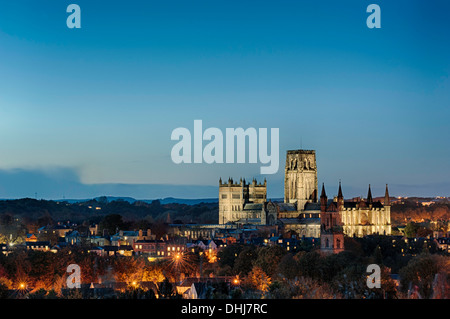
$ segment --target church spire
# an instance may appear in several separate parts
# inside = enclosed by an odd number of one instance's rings
[[[388,189],[388,184],[386,184],[386,187],[384,201],[384,206],[390,206],[390,201]]]
[[[341,181],[339,181],[338,197],[338,199],[343,199],[343,195],[341,187]]]
[[[327,198],[325,191],[324,184],[323,182],[321,194],[320,198]]]
[[[322,212],[326,211],[327,205],[327,196],[325,192],[324,184],[323,182],[322,189],[320,199],[321,210]]]
[[[367,202],[370,204],[374,202],[373,201],[371,190],[370,183],[369,186],[367,198]]]
[[[344,199],[341,186],[341,181],[339,181],[339,186],[337,200],[338,205],[338,209],[339,211],[343,210],[344,206]]]

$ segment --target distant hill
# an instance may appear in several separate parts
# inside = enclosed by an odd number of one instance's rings
[[[194,205],[202,203],[218,203],[218,198],[214,198],[194,199],[183,199],[179,198],[167,197],[168,198],[158,199],[159,200],[161,204],[167,204],[174,203],[181,204]]]
[[[130,197],[103,196],[95,197],[94,200],[101,202],[103,201],[107,203],[114,201],[124,201],[132,204],[138,201],[140,202],[151,203],[157,199],[161,204],[169,204],[173,203],[190,205],[194,205],[202,203],[218,203],[218,198],[208,198],[192,199],[176,198],[172,197],[152,199],[137,199]],[[86,202],[93,199],[61,199],[55,201],[60,202],[66,202],[71,204],[75,203],[79,203]]]

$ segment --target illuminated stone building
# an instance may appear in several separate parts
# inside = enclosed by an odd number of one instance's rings
[[[219,224],[233,223],[238,224],[269,225],[277,225],[286,231],[293,231],[300,236],[320,238],[324,229],[322,219],[328,220],[332,217],[339,221],[343,235],[359,237],[372,234],[390,235],[391,231],[389,195],[387,185],[383,202],[373,200],[370,185],[367,198],[348,201],[344,200],[341,184],[339,181],[338,195],[333,199],[327,200],[326,207],[328,211],[323,211],[322,198],[319,203],[318,196],[316,154],[314,150],[289,150],[286,155],[284,203],[267,201],[267,182],[257,183],[255,179],[250,183],[246,183],[245,179],[236,183],[231,178],[224,184],[220,178],[219,185]],[[332,238],[328,236],[328,240],[332,239],[341,241],[341,235]],[[322,192],[326,196],[323,187]],[[334,246],[338,242],[333,242]]]

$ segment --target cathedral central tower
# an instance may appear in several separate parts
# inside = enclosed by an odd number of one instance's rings
[[[284,203],[296,203],[298,212],[304,210],[305,204],[309,202],[317,202],[318,186],[316,159],[316,155],[314,150],[289,150],[287,152],[285,170],[285,186]]]

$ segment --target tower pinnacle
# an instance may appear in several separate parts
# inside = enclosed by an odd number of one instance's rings
[[[367,202],[370,204],[374,202],[373,201],[371,190],[370,183],[369,186],[367,198]]]
[[[388,184],[386,184],[386,187],[384,201],[384,206],[390,206],[390,201],[388,189]]]

